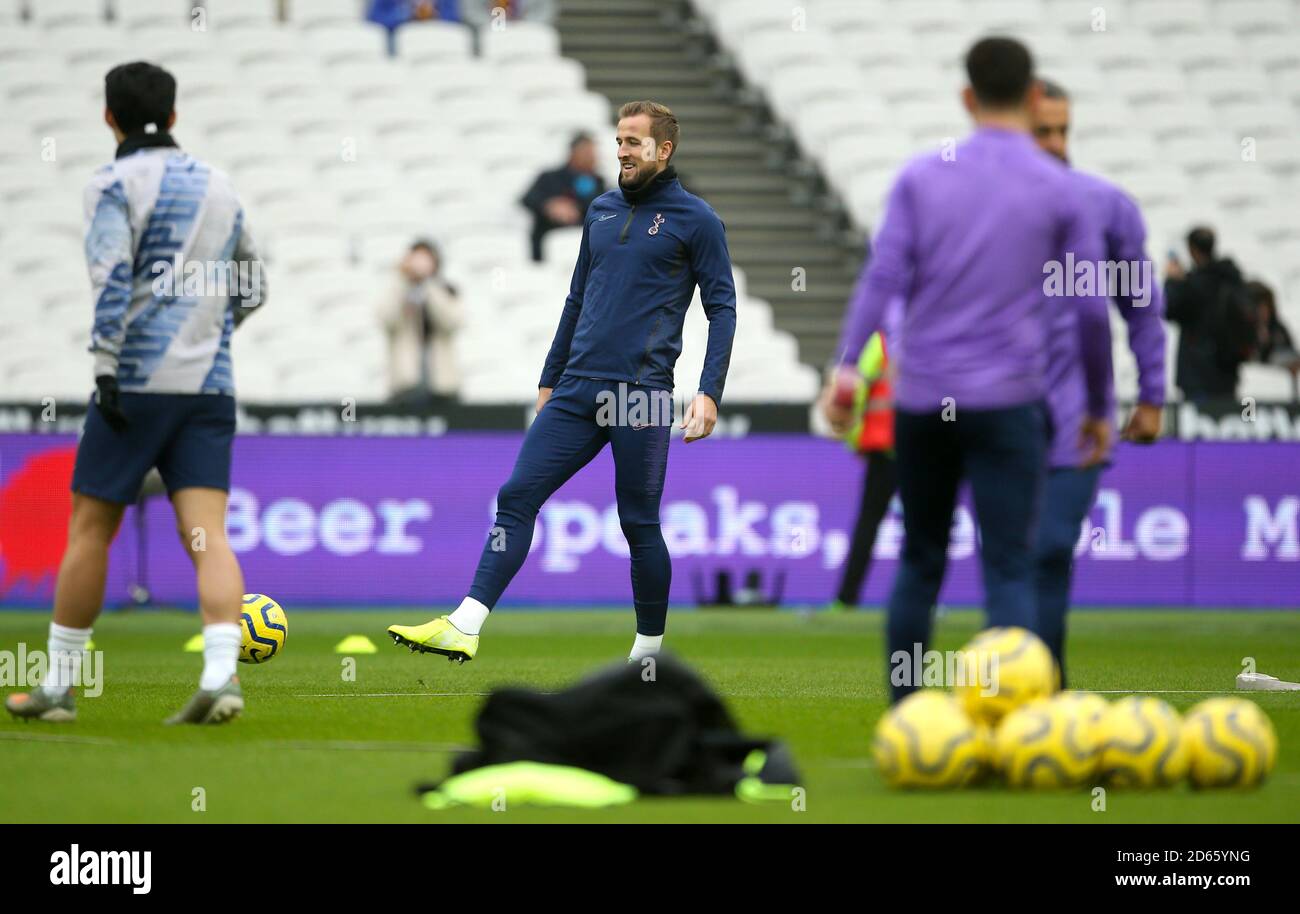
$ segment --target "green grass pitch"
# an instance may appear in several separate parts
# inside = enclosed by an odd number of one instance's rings
[[[413,797],[412,784],[444,775],[452,753],[471,744],[476,706],[493,686],[518,683],[552,691],[626,652],[632,633],[632,612],[499,611],[490,622],[477,660],[463,666],[396,648],[383,635],[387,623],[424,621],[427,611],[310,611],[289,607],[290,637],[283,655],[262,666],[240,666],[248,711],[232,726],[165,729],[160,721],[184,701],[197,681],[201,659],[180,649],[199,626],[194,614],[163,611],[107,614],[95,628],[95,646],[105,652],[105,694],[78,702],[79,721],[67,726],[0,720],[0,746],[6,761],[0,783],[0,820],[10,822],[457,822],[461,821],[940,822],[1300,822],[1300,693],[1253,693],[1278,728],[1280,759],[1271,781],[1253,792],[1109,792],[1105,812],[1094,812],[1088,792],[1026,794],[993,787],[943,794],[905,794],[886,790],[870,762],[870,733],[885,704],[880,613],[805,616],[790,612],[677,612],[670,618],[669,644],[718,688],[746,731],[787,739],[805,775],[806,809],[747,805],[732,799],[647,799],[625,808],[592,812],[514,807],[501,811],[428,811]],[[1071,671],[1075,688],[1156,691],[1182,711],[1207,696],[1202,691],[1230,691],[1243,657],[1255,657],[1260,671],[1300,679],[1300,614],[1279,612],[1080,611],[1072,616]],[[44,650],[48,614],[0,611],[0,650],[15,650],[19,641]],[[958,648],[979,627],[980,615],[969,611],[947,614],[938,625],[936,648]],[[334,644],[354,632],[371,636],[379,653],[355,657],[355,681],[348,681]],[[205,811],[195,811],[195,788],[202,788]]]

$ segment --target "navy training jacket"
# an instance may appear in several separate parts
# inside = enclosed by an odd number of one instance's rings
[[[617,188],[594,199],[585,217],[581,247],[560,322],[543,370],[539,387],[554,387],[563,375],[627,382],[672,391],[674,365],[681,352],[683,324],[697,283],[709,322],[707,350],[698,390],[721,403],[736,323],[736,296],[723,223],[708,203],[684,190],[671,166],[658,175],[649,186],[629,196]]]

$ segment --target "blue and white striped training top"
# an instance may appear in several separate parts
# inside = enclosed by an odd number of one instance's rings
[[[235,325],[266,299],[266,277],[245,223],[243,211],[228,176],[172,146],[138,149],[97,170],[85,193],[86,251],[95,308],[91,350],[95,355],[95,376],[115,375],[124,391],[183,394],[234,394],[229,341]]]

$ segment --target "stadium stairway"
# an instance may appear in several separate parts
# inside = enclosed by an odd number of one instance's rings
[[[841,205],[813,164],[802,158],[788,130],[775,123],[760,94],[746,87],[726,54],[720,52],[705,22],[695,17],[689,3],[658,0],[565,0],[556,21],[563,54],[584,64],[589,89],[609,97],[614,109],[630,100],[648,98],[665,103],[677,114],[681,130],[681,151],[673,158],[686,187],[705,198],[725,220],[732,260],[746,272],[749,292],[772,303],[775,325],[798,338],[800,361],[820,370],[831,358],[844,308],[863,257],[862,238],[851,230]],[[802,275],[804,289],[796,291],[796,276]]]

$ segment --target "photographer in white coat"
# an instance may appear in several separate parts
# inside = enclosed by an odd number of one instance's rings
[[[380,319],[388,341],[388,385],[391,401],[412,404],[457,397],[461,378],[456,361],[454,338],[463,321],[462,304],[454,288],[440,277],[440,255],[431,241],[421,239],[414,242],[399,264],[397,280],[379,304]]]

